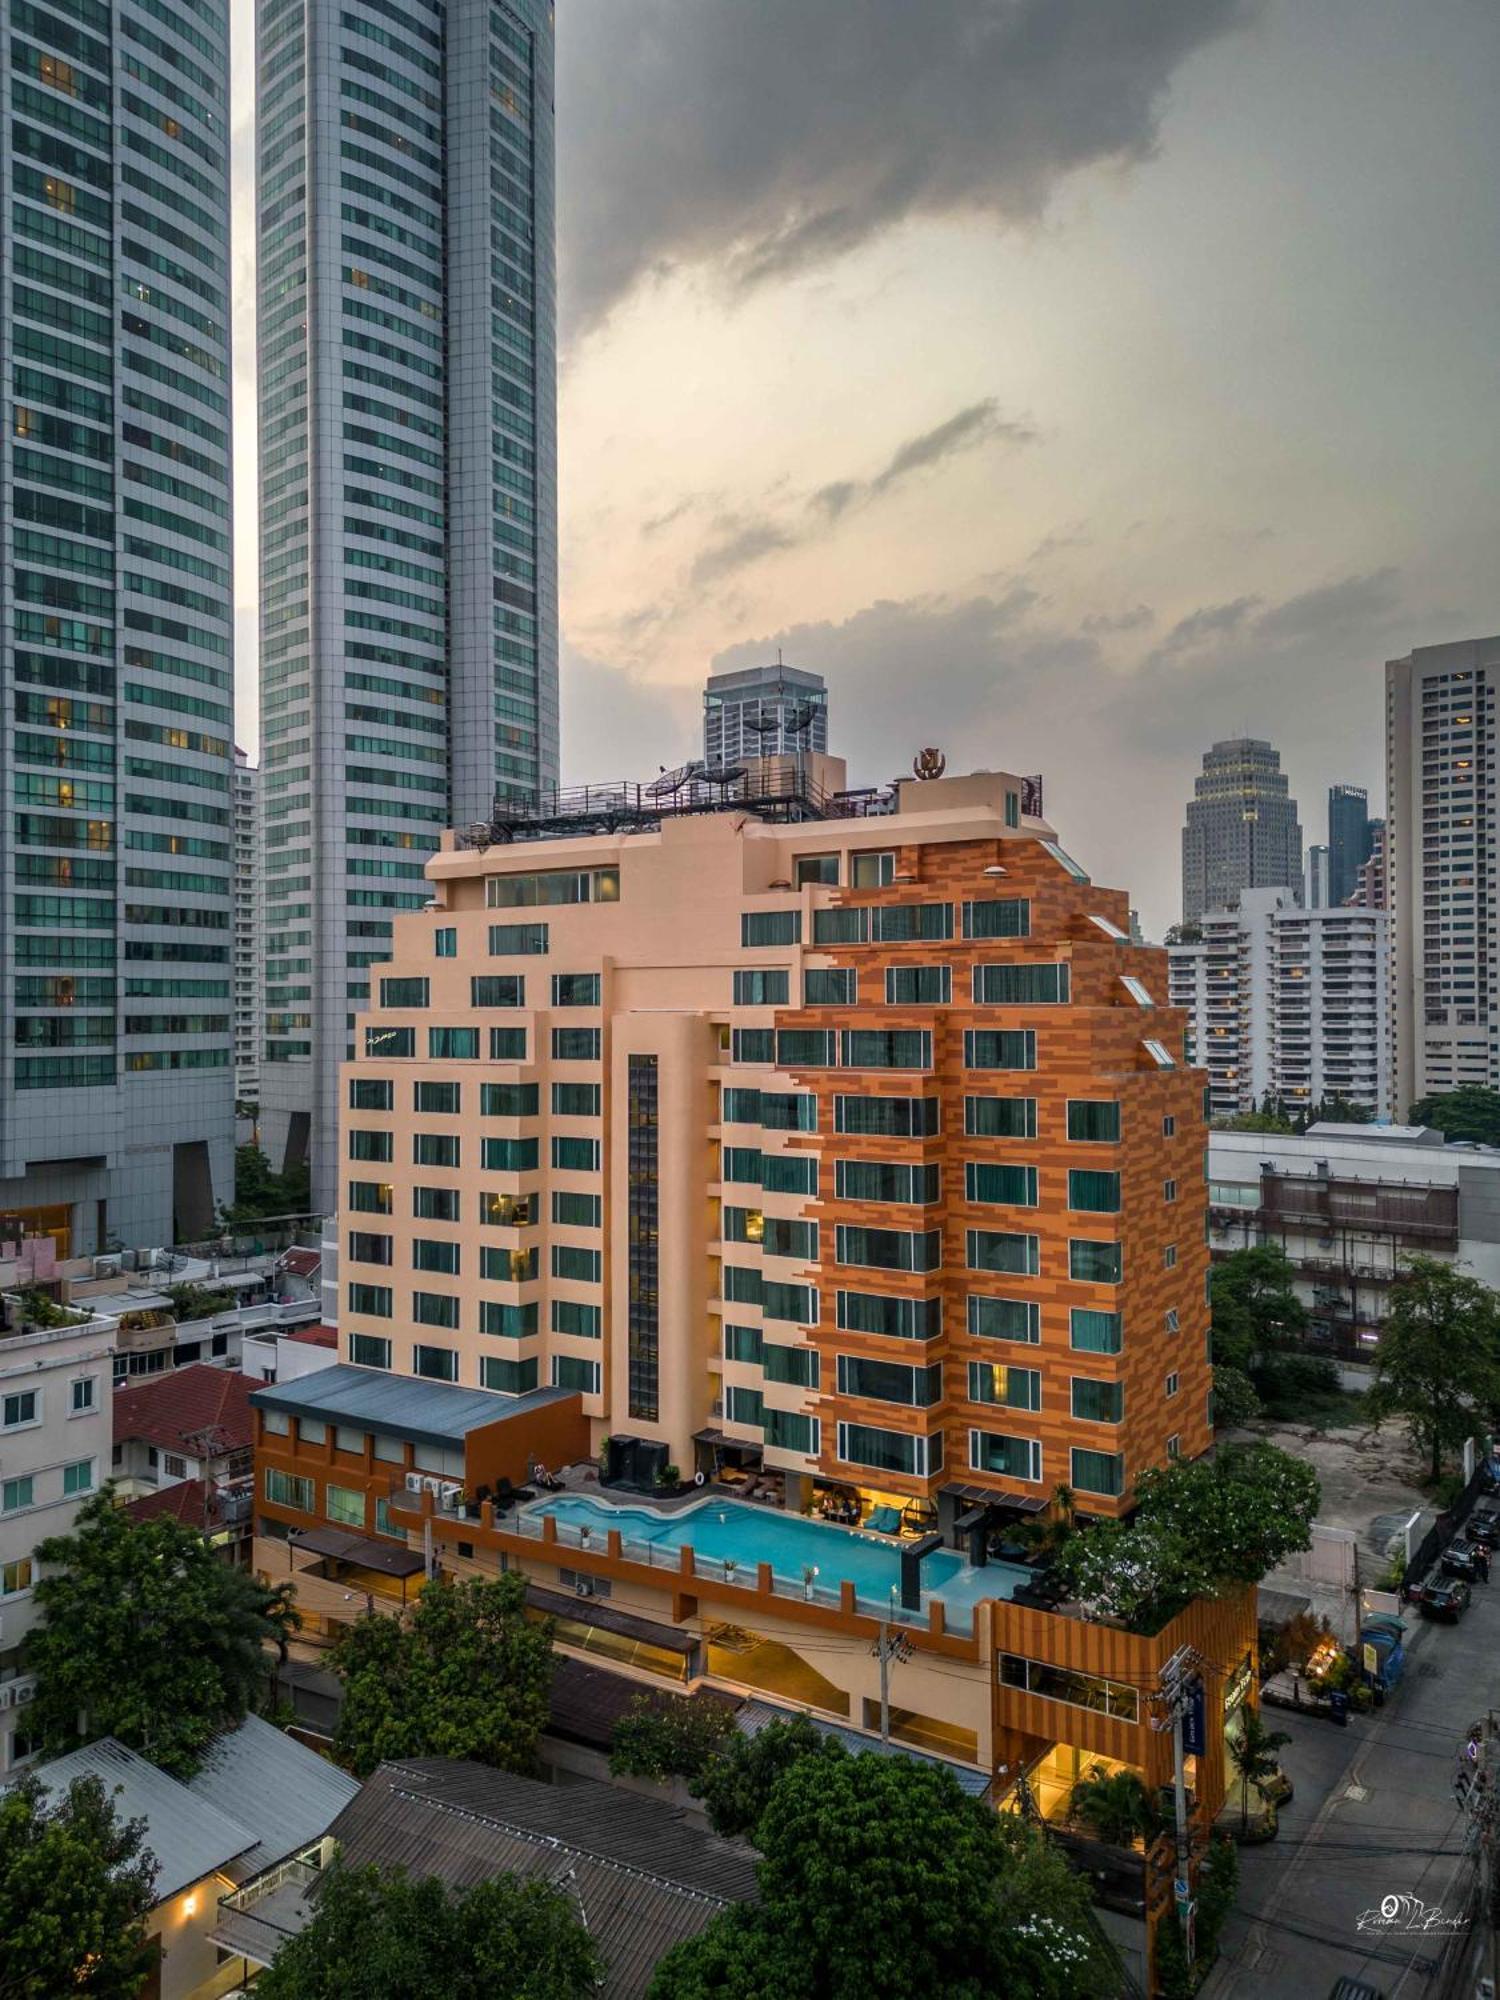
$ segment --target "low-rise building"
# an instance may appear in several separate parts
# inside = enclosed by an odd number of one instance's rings
[[[1297,1291],[1311,1312],[1310,1343],[1345,1358],[1368,1358],[1378,1341],[1393,1281],[1413,1253],[1436,1257],[1500,1290],[1500,1149],[1444,1143],[1441,1133],[1417,1127],[1316,1123],[1303,1135],[1212,1131],[1209,1140],[1210,1247],[1216,1260],[1254,1243],[1273,1242],[1284,1248],[1297,1270]]]
[[[23,1644],[35,1621],[36,1546],[50,1537],[67,1533],[81,1505],[107,1477],[111,1447],[112,1363],[115,1333],[112,1320],[80,1313],[62,1326],[40,1326],[26,1320],[14,1295],[5,1301],[13,1329],[0,1333],[0,1775],[26,1761],[36,1751],[26,1723],[35,1682],[23,1670]]]
[[[128,1501],[189,1481],[227,1490],[238,1486],[251,1472],[252,1427],[249,1400],[253,1379],[239,1372],[198,1363],[116,1389],[113,1402],[112,1476],[118,1481],[120,1497]]]

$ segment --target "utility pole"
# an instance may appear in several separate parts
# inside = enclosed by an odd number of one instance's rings
[[[881,1619],[878,1636],[871,1649],[879,1664],[880,1678],[880,1740],[887,1744],[890,1739],[890,1668],[893,1661],[903,1662],[911,1656],[910,1642],[904,1630],[893,1634],[889,1622]]]
[[[1184,1719],[1194,1697],[1194,1684],[1201,1664],[1191,1648],[1183,1646],[1172,1655],[1161,1670],[1159,1693],[1152,1698],[1162,1713],[1151,1717],[1150,1728],[1159,1733],[1170,1730],[1173,1741],[1175,1848],[1176,1855],[1174,1893],[1176,1912],[1190,1964],[1193,1956],[1193,1918],[1191,1888],[1191,1849],[1185,1776]]]

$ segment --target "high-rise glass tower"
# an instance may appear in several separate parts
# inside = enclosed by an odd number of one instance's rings
[[[1205,912],[1235,909],[1241,890],[1259,887],[1301,888],[1303,873],[1301,833],[1296,802],[1290,798],[1288,779],[1281,770],[1279,755],[1266,741],[1245,738],[1216,742],[1204,756],[1202,773],[1195,781],[1195,795],[1187,808],[1182,840],[1183,922],[1193,925]]]
[[[262,1057],[263,1132],[274,1165],[311,1156],[316,1205],[335,1204],[338,1071],[374,964],[389,956],[392,913],[424,903],[423,865],[443,827],[488,818],[496,787],[530,788],[557,780],[557,672],[553,26],[549,0],[258,0],[258,161],[262,770],[266,1013]]]
[[[1357,888],[1360,869],[1371,854],[1373,826],[1368,809],[1368,793],[1364,788],[1342,784],[1330,786],[1328,797],[1328,901],[1335,906],[1342,905]]]
[[[806,750],[826,753],[828,746],[827,686],[820,675],[785,665],[779,660],[766,666],[725,671],[708,677],[704,697],[704,758],[711,767],[720,768],[747,759]]]
[[[0,698],[4,837],[0,844],[0,1202],[7,1227],[47,1233],[69,1254],[191,1238],[210,1229],[216,1202],[230,1200],[233,1144],[231,852],[232,660],[228,0],[9,0],[0,57],[0,262],[5,284],[0,332]]]

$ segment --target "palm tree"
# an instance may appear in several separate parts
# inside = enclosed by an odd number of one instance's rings
[[[1131,1847],[1138,1838],[1146,1842],[1159,1830],[1160,1818],[1155,1802],[1141,1777],[1132,1770],[1124,1769],[1111,1772],[1097,1771],[1076,1783],[1070,1798],[1070,1814],[1102,1842],[1119,1847]]]
[[[1247,1707],[1243,1710],[1241,1729],[1237,1735],[1226,1734],[1225,1740],[1231,1764],[1240,1784],[1242,1799],[1242,1837],[1248,1829],[1248,1793],[1252,1785],[1259,1785],[1274,1776],[1278,1768],[1277,1752],[1293,1739],[1286,1732],[1267,1730],[1258,1711]]]

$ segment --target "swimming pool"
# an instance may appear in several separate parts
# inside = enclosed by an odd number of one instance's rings
[[[777,1584],[837,1605],[842,1582],[852,1582],[861,1612],[926,1620],[929,1601],[941,1599],[949,1626],[966,1632],[972,1628],[972,1605],[983,1598],[1008,1598],[1029,1572],[1004,1562],[975,1567],[952,1550],[936,1550],[921,1563],[922,1610],[905,1614],[899,1609],[900,1544],[836,1524],[713,1496],[685,1509],[665,1513],[646,1506],[618,1506],[578,1494],[541,1500],[523,1509],[523,1518],[555,1517],[562,1541],[577,1547],[583,1529],[602,1540],[611,1527],[620,1531],[626,1556],[671,1561],[680,1547],[692,1546],[697,1563],[710,1573],[732,1563],[740,1580],[753,1587],[757,1564],[770,1563]]]

